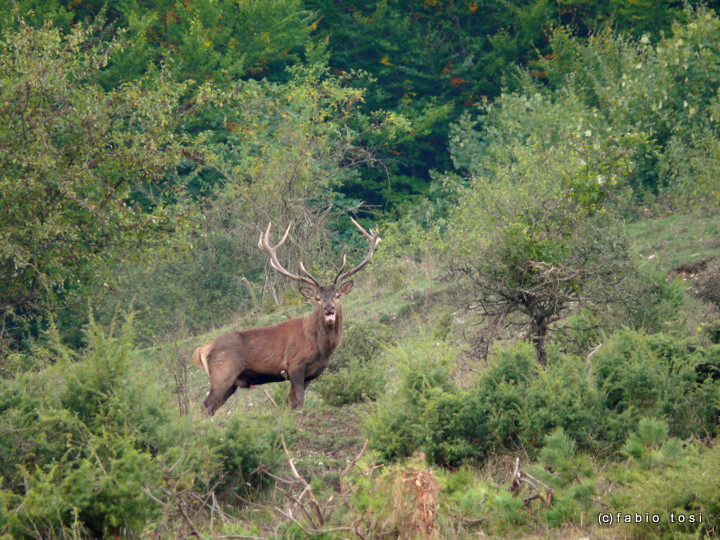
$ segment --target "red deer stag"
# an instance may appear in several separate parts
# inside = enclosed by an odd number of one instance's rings
[[[300,261],[300,269],[305,276],[294,274],[284,269],[278,259],[276,251],[286,240],[290,230],[290,225],[276,247],[271,247],[269,237],[272,223],[268,225],[266,232],[261,234],[258,247],[268,255],[271,267],[280,274],[311,287],[300,287],[301,294],[317,304],[312,314],[271,326],[227,333],[194,350],[193,361],[209,375],[211,388],[204,402],[207,413],[212,416],[238,388],[247,388],[253,385],[289,380],[291,384],[288,399],[292,408],[303,407],[306,386],[324,371],[342,339],[343,311],[339,299],[353,288],[353,281],[348,279],[368,264],[380,240],[378,227],[370,234],[351,217],[352,222],[368,240],[370,245],[367,255],[357,266],[345,272],[346,260],[344,255],[341,268],[330,285],[322,286],[305,268],[304,264]]]

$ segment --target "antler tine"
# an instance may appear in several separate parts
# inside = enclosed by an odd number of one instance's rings
[[[309,271],[305,268],[304,264],[301,260],[299,264],[300,265],[301,271],[307,275],[309,279],[310,279],[314,282],[316,286],[320,287],[320,284],[317,279],[312,276]]]
[[[360,264],[345,273],[341,277],[340,272],[335,280],[335,283],[345,280],[363,268],[371,259],[377,246],[381,240],[379,233],[379,227],[375,227],[372,235],[365,230],[356,220],[350,217],[351,221],[368,240],[370,244],[369,250],[367,254]],[[345,257],[344,255],[343,269],[345,265]]]
[[[340,277],[343,271],[347,264],[347,259],[345,254],[343,254],[343,259],[341,267],[336,275],[335,280],[334,278],[333,284],[337,284]]]
[[[349,216],[352,222],[368,240],[372,241],[374,237],[370,235],[353,217]],[[378,231],[376,226],[375,234],[376,232],[376,235]]]
[[[276,249],[282,246],[286,240],[289,234],[290,228],[292,227],[292,223],[289,224],[282,238],[278,244],[273,248],[270,247],[269,242],[269,236],[271,229],[273,223],[269,222],[266,232],[263,234],[261,231],[260,241],[259,239],[258,246],[262,251],[271,251],[274,253]]]
[[[269,240],[272,223],[270,222],[265,233],[261,233],[258,245],[259,248],[266,253],[269,257],[270,266],[280,274],[297,281],[305,282],[316,287],[320,286],[318,281],[314,278],[304,269],[304,265],[300,262],[301,268],[310,277],[306,277],[291,273],[285,269],[278,260],[276,250],[283,245],[287,238],[292,226],[292,222],[288,227],[279,243],[272,247]]]

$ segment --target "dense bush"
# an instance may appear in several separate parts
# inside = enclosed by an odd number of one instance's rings
[[[385,457],[391,459],[410,456],[416,450],[421,450],[427,454],[429,460],[438,463],[456,464],[480,455],[472,434],[477,430],[474,419],[463,413],[468,401],[469,393],[461,391],[452,384],[450,376],[450,364],[459,353],[444,342],[437,343],[426,338],[413,342],[404,342],[390,349],[387,354],[388,361],[397,366],[401,373],[400,388],[380,402],[377,415],[370,418],[367,425],[372,447]]]
[[[342,368],[337,371],[326,373],[321,377],[315,387],[325,402],[334,406],[339,406],[366,401],[375,401],[381,396],[385,388],[387,379],[383,365],[376,359],[368,361],[351,360]]]
[[[668,422],[671,435],[683,438],[716,434],[720,420],[720,405],[716,398],[720,383],[716,370],[720,360],[720,350],[719,346],[699,347],[690,342],[663,334],[647,335],[626,331],[613,336],[593,357],[592,367],[594,380],[602,396],[604,406],[607,410],[608,426],[607,437],[611,443],[618,443],[626,437],[625,426],[633,426],[643,416],[662,418]]]
[[[381,402],[378,417],[368,426],[373,446],[386,458],[406,457],[420,449],[436,464],[454,466],[470,461],[483,461],[491,453],[521,448],[530,456],[536,456],[547,435],[559,427],[583,449],[606,457],[617,451],[645,416],[665,419],[671,436],[685,438],[715,435],[720,425],[720,404],[717,400],[720,384],[716,371],[720,356],[717,345],[704,348],[663,334],[647,335],[631,331],[625,331],[610,337],[590,360],[552,353],[545,368],[535,364],[533,348],[524,342],[500,352],[472,389],[463,391],[451,382],[447,363],[434,360],[431,348],[426,345],[414,354],[412,360],[404,360],[402,386],[397,394]]]
[[[685,210],[717,204],[719,190],[717,149],[718,117],[714,112],[718,108],[717,83],[720,76],[720,41],[719,37],[720,19],[711,10],[702,7],[685,11],[686,24],[673,24],[672,30],[655,44],[646,37],[634,40],[608,32],[600,32],[584,42],[571,37],[564,29],[557,30],[552,39],[553,59],[543,63],[551,88],[569,91],[595,110],[606,132],[625,132],[631,128],[644,135],[645,143],[633,148],[635,165],[628,181],[637,199],[652,204],[655,194],[672,208]]]
[[[338,406],[369,400],[377,400],[383,393],[387,380],[387,369],[380,358],[392,339],[392,332],[389,326],[376,323],[360,322],[348,325],[344,335],[342,347],[335,353],[327,370],[314,385],[314,389],[318,391],[327,404]]]
[[[135,535],[167,513],[174,514],[182,498],[215,490],[220,495],[230,490],[257,489],[267,481],[258,468],[275,464],[277,438],[275,429],[252,429],[239,423],[239,419],[225,424],[193,423],[191,417],[180,417],[168,394],[150,377],[137,377],[131,362],[132,322],[130,317],[119,332],[115,327],[106,332],[91,321],[86,333],[86,347],[77,358],[54,337],[49,341],[57,364],[1,382],[0,400],[0,533],[8,533],[15,537],[41,537]]]
[[[173,127],[182,119],[180,100],[188,86],[174,81],[158,71],[110,92],[97,85],[96,77],[119,47],[117,42],[100,43],[91,30],[79,25],[66,35],[51,27],[34,30],[28,27],[0,36],[0,99],[3,104],[0,115],[0,195],[2,240],[0,244],[0,337],[6,333],[16,346],[27,330],[36,330],[49,310],[66,319],[88,300],[88,292],[106,283],[111,262],[130,259],[153,248],[182,245],[187,222],[185,213],[165,206],[163,194],[168,187],[161,181],[180,163],[183,151],[193,152],[189,137],[178,136]],[[140,194],[149,181],[157,183],[153,196],[145,197]]]

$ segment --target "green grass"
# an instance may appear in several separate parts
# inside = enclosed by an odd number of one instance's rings
[[[689,264],[705,261],[720,261],[720,214],[711,215],[707,214],[691,214],[648,220],[628,225],[629,236],[640,256],[645,260],[651,260],[665,270],[670,271],[683,264]]]

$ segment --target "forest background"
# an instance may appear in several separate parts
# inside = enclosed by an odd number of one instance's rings
[[[720,450],[716,443],[720,414],[720,26],[715,3],[629,0],[356,2],[299,0],[15,1],[0,16],[0,534],[10,537],[370,537],[571,536],[718,535],[720,528]],[[351,214],[381,230],[382,246],[346,303],[346,340],[325,375],[313,385],[303,414],[284,410],[282,384],[240,395],[214,423],[200,417],[199,405],[207,383],[189,361],[191,349],[226,331],[265,324],[309,312],[293,289],[270,269],[255,240],[267,223],[294,227],[282,258],[322,276],[336,271],[344,253],[362,257],[363,245],[350,221]],[[601,516],[649,515],[627,524]]]

